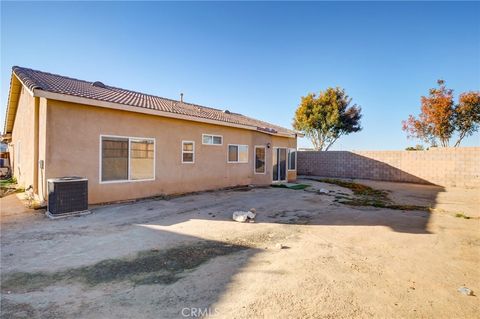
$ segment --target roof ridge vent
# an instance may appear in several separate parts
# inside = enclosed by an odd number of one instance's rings
[[[91,85],[95,87],[106,88],[106,85],[103,83],[99,81],[96,81],[91,84]]]

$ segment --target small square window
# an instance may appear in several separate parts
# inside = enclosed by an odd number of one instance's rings
[[[209,145],[222,145],[223,141],[223,137],[219,135],[202,134],[202,144]]]
[[[195,149],[194,145],[195,145],[193,141],[182,141],[182,163],[194,163],[194,155]]]

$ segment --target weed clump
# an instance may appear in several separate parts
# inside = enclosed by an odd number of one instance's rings
[[[470,219],[471,217],[464,214],[465,213],[459,212],[461,213],[457,213],[456,212],[455,217],[459,218]]]
[[[303,184],[272,184],[271,187],[280,188],[286,188],[296,190],[301,190],[305,189],[311,185]]]
[[[396,204],[390,199],[388,191],[375,189],[363,184],[335,179],[325,179],[307,178],[314,181],[336,185],[345,188],[350,189],[353,193],[353,197],[344,193],[338,193],[335,197],[335,202],[352,206],[366,206],[399,210],[422,211],[428,211],[431,209],[425,206]]]

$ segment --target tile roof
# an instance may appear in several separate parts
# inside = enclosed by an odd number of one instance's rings
[[[239,114],[212,108],[151,95],[105,85],[100,82],[90,82],[22,67],[14,66],[13,71],[24,85],[28,87],[31,91],[40,90],[100,101],[115,103],[131,106],[172,113],[186,116],[219,121],[229,123],[256,127],[260,131],[276,134],[275,133],[293,135],[294,131],[275,125]]]

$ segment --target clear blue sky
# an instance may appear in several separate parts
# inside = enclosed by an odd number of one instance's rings
[[[187,101],[220,108],[225,108],[291,128],[292,117],[302,95],[332,86],[342,86],[363,109],[363,131],[346,137],[337,142],[334,149],[402,149],[418,142],[407,138],[401,128],[401,120],[419,112],[420,98],[441,77],[457,92],[480,89],[480,3],[416,2],[395,3],[389,2],[289,3],[255,2],[233,3],[114,3],[110,2],[84,3],[19,3],[1,2],[1,124],[2,130],[12,65],[18,65],[88,80],[101,80],[106,84],[177,99],[182,91]],[[480,145],[479,134],[466,140],[464,146]],[[309,146],[309,141],[301,140],[299,146]]]

